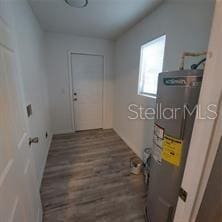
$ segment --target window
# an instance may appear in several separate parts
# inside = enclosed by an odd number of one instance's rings
[[[138,94],[141,95],[152,97],[156,97],[157,92],[158,76],[159,73],[162,72],[163,67],[164,55],[166,36],[164,35],[146,44],[141,47],[140,68],[139,81],[138,90]]]

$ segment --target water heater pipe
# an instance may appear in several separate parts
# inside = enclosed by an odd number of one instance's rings
[[[201,52],[197,53],[191,52],[184,52],[181,58],[181,63],[179,68],[180,70],[184,70],[184,65],[186,56],[187,57],[193,57],[206,56],[207,54],[207,52]]]

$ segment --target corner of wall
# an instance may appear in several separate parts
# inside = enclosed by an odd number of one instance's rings
[[[121,132],[115,127],[113,128],[114,130],[127,145],[141,160],[143,159],[142,154],[138,152],[139,149],[123,134],[123,132]]]

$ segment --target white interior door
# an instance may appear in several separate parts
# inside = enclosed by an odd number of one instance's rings
[[[103,56],[92,55],[80,54],[72,54],[72,69],[73,91],[72,89],[73,95],[74,113],[75,131],[83,130],[94,129],[102,128],[103,108],[103,87],[104,65],[104,61]]]
[[[38,192],[37,181],[33,161],[31,148],[29,146],[29,131],[27,125],[20,85],[20,79],[18,76],[14,49],[11,38],[9,27],[0,17],[0,222],[26,222],[41,221],[41,215],[42,211],[39,191]]]

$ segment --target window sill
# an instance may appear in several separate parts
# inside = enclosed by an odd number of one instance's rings
[[[138,93],[139,96],[142,96],[154,99],[158,98],[157,97],[157,95],[151,94],[142,93]]]

